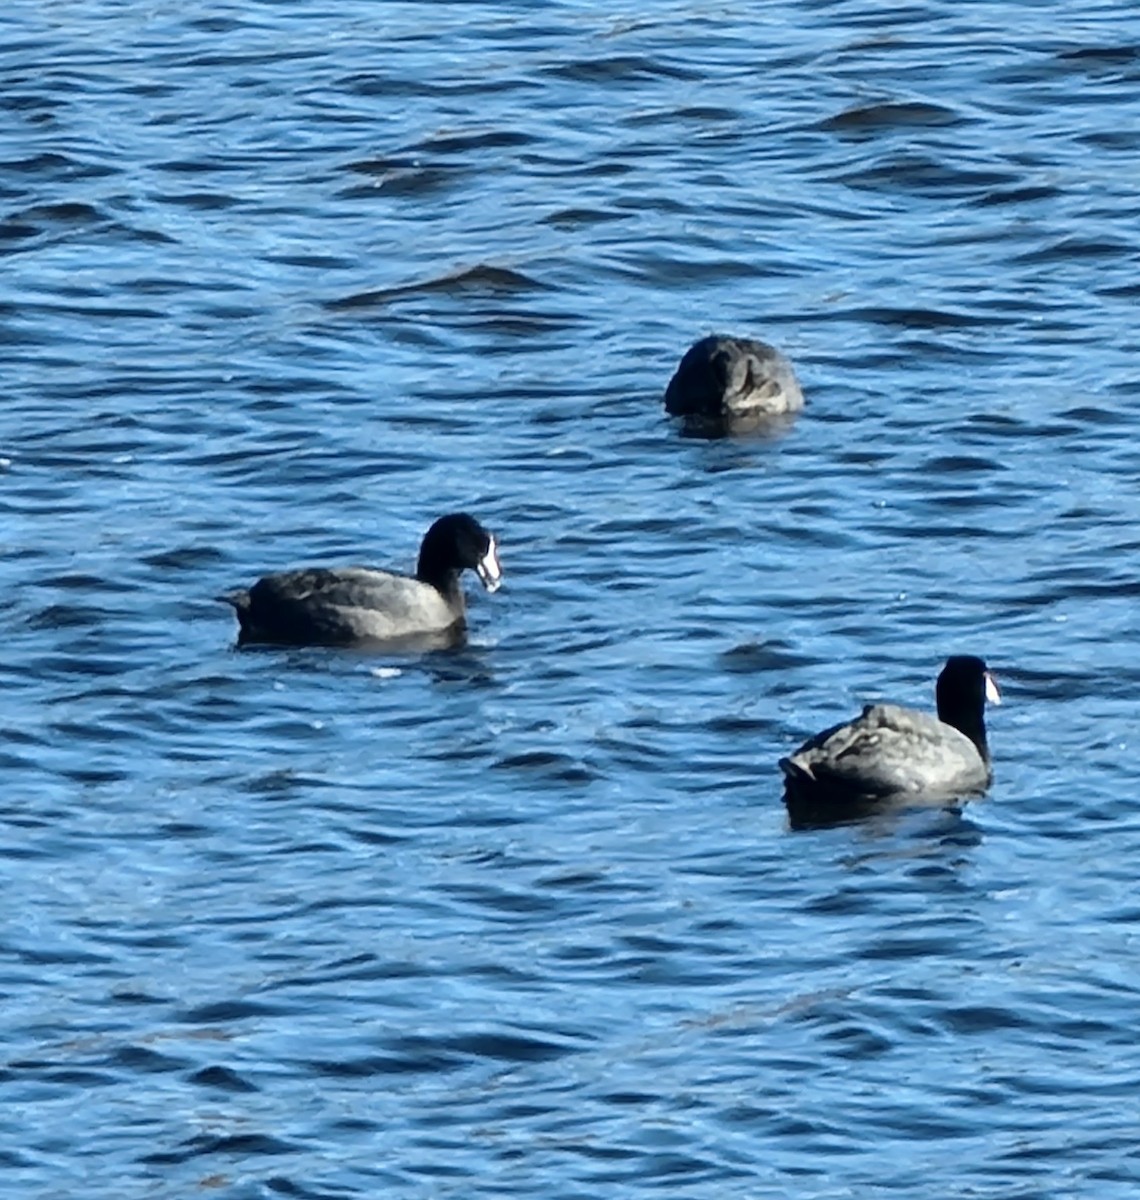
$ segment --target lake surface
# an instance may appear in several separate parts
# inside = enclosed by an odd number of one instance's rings
[[[1140,19],[1127,3],[414,3],[16,3],[1,15],[0,215],[2,716],[0,1177],[4,1196],[151,1198],[728,1197],[1133,1200],[1140,1184],[1137,720],[1140,614]],[[941,661],[952,652],[983,654],[1000,677],[1006,704],[989,715],[997,781],[986,801],[821,830],[789,831],[775,761],[811,733],[882,697],[926,708]],[[409,569],[432,518],[468,508],[501,537],[505,588],[471,597],[469,644],[455,652],[415,655],[236,649],[234,615],[213,597],[287,565],[364,562]],[[662,413],[662,391],[687,344],[711,330],[768,337],[796,361],[808,408],[780,437],[690,438]]]

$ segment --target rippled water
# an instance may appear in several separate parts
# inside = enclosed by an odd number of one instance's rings
[[[10,1196],[538,1196],[1132,1198],[1139,1183],[1134,718],[1140,691],[1136,167],[1140,138],[1140,27],[1127,4],[561,4],[39,4],[18,0],[0,20],[6,115],[0,127],[0,331],[5,351],[0,475],[3,654],[3,1168]],[[806,834],[788,831],[775,761],[808,734],[879,696],[926,706],[940,661],[951,651],[983,653],[1001,676],[1007,704],[990,718],[997,782],[988,801]],[[213,597],[269,569],[320,561],[410,565],[431,517],[463,506],[501,535],[507,587],[473,599],[468,647],[420,657],[234,649],[234,619]],[[687,343],[711,329],[770,337],[797,362],[809,407],[784,437],[691,440],[662,415],[662,389]]]

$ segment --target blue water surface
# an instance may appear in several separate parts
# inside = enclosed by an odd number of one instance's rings
[[[0,14],[0,331],[4,352],[0,487],[0,878],[0,1177],[4,1196],[109,1198],[626,1197],[969,1200],[1132,1200],[1140,1183],[1136,747],[1140,440],[1138,342],[1140,23],[1127,3],[652,3],[128,3],[15,0]],[[927,708],[940,662],[954,651],[985,655],[1007,701],[989,717],[997,781],[988,800],[817,831],[789,830],[775,761],[809,734],[882,697]],[[472,596],[468,645],[435,655],[235,649],[235,621],[216,595],[287,565],[364,562],[410,569],[429,521],[453,508],[472,511],[501,537],[505,589]],[[809,406],[781,436],[689,437],[662,412],[662,390],[686,345],[713,329],[772,339],[796,362]]]

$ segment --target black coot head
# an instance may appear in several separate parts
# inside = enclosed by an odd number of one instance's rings
[[[465,569],[475,570],[486,589],[492,592],[500,587],[502,576],[498,555],[496,538],[468,513],[452,513],[437,519],[425,534],[420,551],[417,576],[424,581],[435,583]]]
[[[985,702],[1000,704],[1000,694],[997,685],[984,660],[976,656],[956,655],[948,659],[936,683],[936,705],[939,718],[967,735],[975,744],[984,758],[988,758],[984,719]]]

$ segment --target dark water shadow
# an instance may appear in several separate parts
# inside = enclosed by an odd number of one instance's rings
[[[698,415],[687,415],[677,419],[679,437],[688,440],[712,441],[730,438],[757,441],[776,441],[787,435],[794,425],[799,414],[787,413],[775,415],[720,415],[716,416]]]
[[[966,803],[979,801],[981,796],[856,798],[805,797],[785,791],[784,802],[787,809],[789,830],[793,832],[828,829],[851,825],[862,825],[882,834],[893,831],[907,814],[924,811],[941,811],[962,817]]]
[[[471,641],[466,630],[449,630],[385,640],[373,639],[348,645],[315,645],[303,646],[236,639],[232,648],[234,653],[279,656],[289,667],[307,671],[335,670],[337,665],[360,665],[382,678],[387,667],[393,675],[412,669],[424,672],[438,685],[489,686],[497,681],[487,657],[488,647]]]
[[[234,649],[246,653],[287,652],[299,662],[316,657],[326,660],[330,654],[347,657],[356,656],[371,659],[389,655],[400,657],[410,657],[458,649],[467,644],[466,629],[453,629],[403,636],[387,639],[360,639],[349,644],[331,643],[299,644],[287,641],[269,641],[259,638],[247,638],[240,633],[235,640]]]

